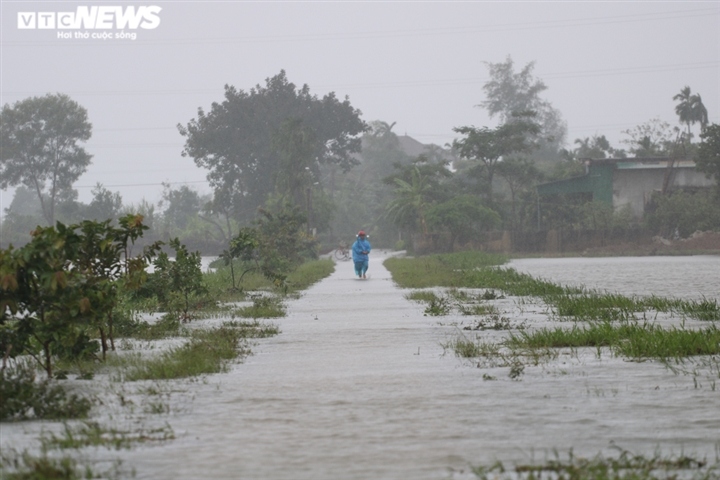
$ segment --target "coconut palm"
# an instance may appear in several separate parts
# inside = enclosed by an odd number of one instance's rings
[[[681,122],[687,124],[688,136],[691,137],[691,126],[696,123],[700,123],[702,130],[708,125],[708,113],[706,108],[703,104],[700,94],[692,94],[690,86],[685,86],[681,92],[673,97],[673,100],[680,102],[676,105],[675,110]]]
[[[426,210],[431,202],[430,198],[433,191],[433,185],[429,182],[429,178],[421,172],[422,171],[415,165],[411,171],[410,183],[400,178],[395,178],[394,181],[396,185],[395,197],[388,205],[386,211],[386,215],[394,221],[397,225],[411,228],[416,227],[419,222],[423,236],[427,235],[427,225],[425,216]]]

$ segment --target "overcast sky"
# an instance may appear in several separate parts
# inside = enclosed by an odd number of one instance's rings
[[[394,132],[411,136],[424,143],[446,144],[455,138],[452,127],[496,125],[478,105],[484,100],[483,85],[488,79],[486,62],[497,63],[511,56],[518,71],[529,62],[535,62],[534,74],[549,86],[542,96],[561,112],[568,126],[568,141],[597,134],[606,136],[615,147],[622,147],[623,131],[657,117],[676,126],[673,97],[686,85],[701,95],[712,122],[720,123],[720,2],[286,2],[23,2],[2,1],[0,96],[3,104],[53,92],[66,93],[88,110],[94,134],[86,146],[94,161],[76,185],[84,202],[91,200],[90,189],[98,182],[122,194],[125,203],[160,200],[161,182],[188,183],[202,193],[209,192],[203,171],[191,159],[181,157],[184,140],[175,127],[196,117],[198,107],[208,109],[213,101],[222,101],[225,83],[246,91],[284,69],[293,84],[307,84],[318,97],[332,91],[362,111],[363,120],[397,122]],[[136,39],[60,39],[58,29],[18,29],[18,12],[67,12],[85,5],[128,6],[160,6],[159,23],[155,29],[123,30],[136,33]],[[4,208],[9,204],[12,192],[3,193]]]

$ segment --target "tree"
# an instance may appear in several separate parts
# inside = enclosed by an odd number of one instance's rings
[[[497,174],[504,179],[510,191],[511,201],[511,226],[514,230],[517,224],[516,219],[516,203],[517,197],[521,190],[529,188],[539,178],[540,173],[533,163],[526,158],[510,157],[499,163],[497,167]]]
[[[161,305],[171,312],[180,314],[182,320],[186,321],[191,319],[191,301],[200,299],[200,297],[208,293],[207,288],[204,283],[201,267],[201,256],[199,251],[190,252],[185,245],[180,242],[178,238],[170,239],[169,245],[175,252],[175,260],[171,261],[167,253],[161,251],[153,263],[155,269],[152,274],[151,285],[157,295]]]
[[[31,241],[19,249],[0,250],[0,345],[4,358],[30,354],[45,370],[49,378],[53,375],[53,357],[61,355],[73,358],[94,354],[97,349],[97,342],[89,337],[100,334],[103,357],[108,348],[107,341],[113,342],[113,311],[117,304],[119,284],[128,289],[135,289],[146,277],[147,261],[159,247],[157,243],[145,249],[142,255],[130,258],[128,248],[148,228],[142,224],[142,215],[129,215],[119,220],[120,228],[112,227],[109,220],[104,222],[84,221],[80,224],[67,226],[60,222],[52,227],[39,227],[33,232]]]
[[[453,128],[455,132],[465,135],[463,139],[453,141],[453,147],[457,150],[460,157],[475,163],[476,168],[480,167],[487,181],[486,197],[491,205],[493,200],[493,179],[498,162],[504,157],[516,153],[526,153],[532,151],[536,146],[534,140],[540,131],[540,127],[537,123],[533,122],[528,113],[514,116],[513,121],[505,123],[493,129],[486,127],[479,128],[473,127],[463,127]]]
[[[717,184],[718,192],[720,194],[720,125],[716,124],[712,124],[704,129],[700,136],[701,140],[698,151],[696,162],[698,171],[704,172],[708,178],[714,177]]]
[[[230,216],[238,221],[250,219],[273,191],[283,160],[294,148],[311,152],[296,161],[313,161],[307,166],[316,178],[320,165],[336,165],[346,171],[358,163],[351,155],[360,150],[360,135],[367,127],[360,117],[360,111],[352,107],[348,99],[341,101],[332,92],[321,98],[311,94],[307,84],[299,89],[287,79],[285,72],[281,71],[278,75],[267,79],[265,87],[258,85],[247,92],[225,85],[225,100],[221,103],[213,103],[209,112],[199,109],[197,118],[190,121],[186,126],[178,125],[179,131],[187,139],[182,155],[192,157],[197,165],[209,171],[207,178],[214,190],[213,210]],[[287,123],[291,118],[293,122],[301,121],[303,131],[312,135],[303,139],[307,144],[289,146],[288,141],[300,141],[301,136],[290,135],[288,128],[300,128]]]
[[[401,228],[413,231],[420,230],[425,238],[428,233],[428,227],[426,219],[426,210],[435,202],[442,199],[442,190],[440,180],[444,177],[451,175],[444,165],[428,163],[425,157],[421,156],[412,165],[406,166],[397,165],[398,174],[387,178],[384,181],[395,186],[394,197],[387,205],[385,215]]]
[[[487,98],[479,105],[487,110],[491,118],[498,114],[501,123],[516,121],[518,112],[535,112],[536,120],[540,127],[538,134],[538,158],[546,159],[556,157],[557,152],[564,143],[567,127],[560,114],[548,101],[540,98],[540,94],[548,88],[543,81],[533,76],[534,62],[529,63],[516,74],[513,61],[509,55],[503,63],[486,63],[491,78],[483,87]]]
[[[688,141],[691,136],[691,126],[696,123],[700,123],[702,130],[708,125],[708,113],[706,108],[703,104],[700,94],[691,94],[691,90],[688,85],[682,89],[680,93],[674,96],[672,99],[679,102],[674,109],[681,122],[687,124]]]
[[[675,139],[678,135],[677,127],[675,132],[668,123],[656,118],[633,128],[621,132],[630,137],[620,141],[629,146],[629,153],[633,154],[637,157],[646,157],[667,156],[671,154],[675,143]]]
[[[487,230],[499,226],[501,222],[500,217],[496,212],[483,206],[477,196],[471,195],[458,195],[447,201],[431,206],[427,212],[427,221],[430,226],[437,229],[445,229],[450,233],[449,250],[453,251],[456,241],[468,241],[483,230]]]
[[[280,203],[291,203],[292,205],[305,207],[306,216],[310,222],[311,210],[311,191],[319,176],[315,159],[316,143],[315,132],[303,120],[295,118],[288,118],[282,122],[276,133],[271,140],[274,150],[278,156],[279,168],[274,172],[276,193],[279,197]]]
[[[192,217],[198,215],[201,209],[201,203],[199,194],[185,184],[177,189],[172,189],[170,184],[164,183],[164,188],[161,201],[159,207],[165,207],[163,218],[169,231],[184,230]]]
[[[119,192],[114,193],[104,187],[102,184],[98,183],[92,191],[93,198],[86,208],[85,218],[100,221],[109,220],[113,220],[117,218],[121,211],[122,207],[122,198]]]
[[[626,158],[625,150],[613,148],[610,143],[604,135],[601,136],[595,135],[591,137],[586,137],[582,139],[578,138],[573,142],[578,146],[572,151],[564,151],[566,158],[581,159],[594,159],[617,158]]]
[[[17,102],[13,106],[5,105],[0,114],[0,140],[2,147],[0,154],[0,188],[6,188],[10,186],[24,185],[33,190],[39,199],[44,217],[49,225],[53,225],[55,221],[55,208],[58,196],[62,190],[68,190],[90,164],[91,156],[77,143],[87,141],[91,135],[91,125],[88,121],[86,110],[65,94],[49,94],[42,97],[33,97]]]

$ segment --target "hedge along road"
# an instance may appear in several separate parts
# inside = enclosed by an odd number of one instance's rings
[[[331,276],[307,290],[300,299],[289,302],[288,315],[277,322],[283,332],[254,346],[255,354],[219,378],[220,387],[213,381],[197,386],[191,412],[172,415],[169,420],[178,438],[161,446],[143,447],[120,453],[128,465],[137,469],[137,478],[350,479],[422,479],[473,478],[468,467],[500,460],[511,464],[552,457],[555,448],[564,459],[571,448],[576,455],[614,454],[610,443],[650,457],[658,446],[664,454],[684,452],[712,456],[720,429],[716,391],[694,390],[690,379],[672,374],[656,362],[636,363],[606,356],[556,360],[554,367],[528,366],[519,382],[509,379],[507,368],[478,369],[441,346],[460,332],[448,324],[468,318],[423,316],[423,306],[404,298],[409,291],[396,288],[382,262],[383,252],[372,252],[368,281],[354,278],[351,262],[340,262]],[[543,314],[525,309],[515,312],[528,322],[543,321]],[[505,307],[516,304],[509,298]]]

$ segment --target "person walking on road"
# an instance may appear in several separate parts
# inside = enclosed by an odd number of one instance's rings
[[[365,279],[369,264],[369,254],[371,250],[371,246],[364,231],[362,230],[357,233],[357,239],[352,246],[352,253],[356,277]]]

